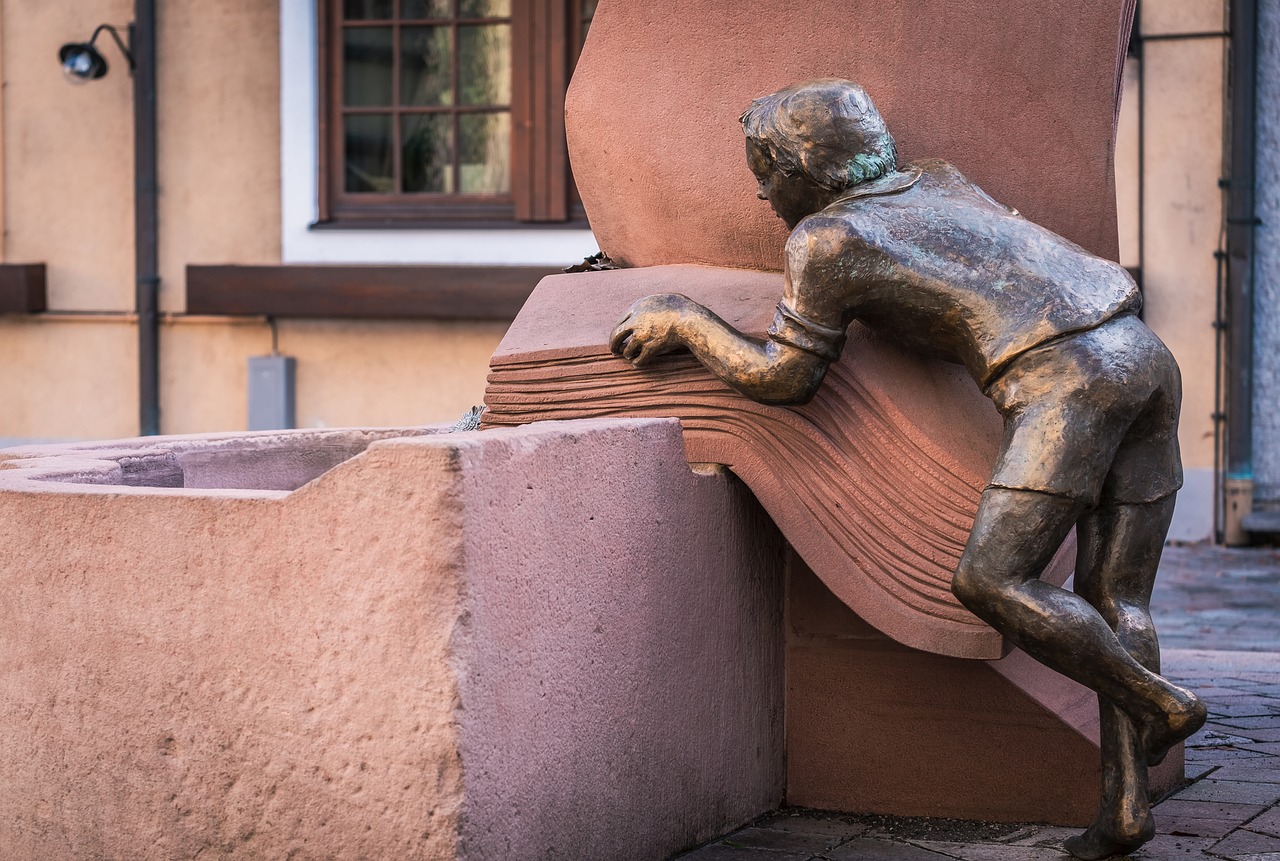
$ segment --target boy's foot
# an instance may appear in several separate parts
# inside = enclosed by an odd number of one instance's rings
[[[1101,816],[1083,834],[1069,838],[1064,843],[1065,849],[1073,856],[1084,861],[1093,861],[1128,854],[1153,838],[1155,832],[1154,821],[1149,810],[1144,805],[1141,811],[1122,811],[1118,814],[1123,821],[1108,821]]]
[[[1158,766],[1172,747],[1190,736],[1203,726],[1207,718],[1207,710],[1203,702],[1190,691],[1170,685],[1178,703],[1175,709],[1159,716],[1139,726],[1139,739],[1146,756],[1148,766]]]
[[[1092,826],[1082,834],[1063,841],[1066,851],[1076,858],[1086,861],[1097,861],[1108,858],[1127,855],[1139,848],[1155,834],[1152,828],[1152,835],[1136,841],[1120,841],[1098,831]]]

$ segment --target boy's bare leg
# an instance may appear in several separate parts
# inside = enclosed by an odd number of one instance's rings
[[[1087,513],[1078,523],[1078,544],[1075,588],[1108,622],[1127,651],[1142,665],[1156,674],[1160,669],[1159,643],[1149,613],[1149,602],[1164,541],[1173,511],[1174,497],[1147,504],[1108,506]],[[1065,842],[1067,850],[1080,859],[1099,859],[1130,851],[1153,837],[1155,827],[1150,813],[1146,761],[1134,725],[1115,705],[1099,697],[1103,788],[1098,816],[1086,832]]]
[[[953,593],[969,609],[1034,658],[1105,697],[1134,721],[1141,747],[1148,759],[1155,759],[1204,724],[1205,707],[1196,696],[1153,673],[1132,657],[1105,619],[1084,598],[1037,579],[1069,530],[1084,512],[1084,505],[1074,500],[1031,491],[989,487],[982,496],[972,532],[953,581]]]

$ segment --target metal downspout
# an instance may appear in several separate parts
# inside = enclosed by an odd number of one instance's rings
[[[1254,238],[1257,219],[1254,206],[1256,89],[1257,0],[1232,0],[1230,9],[1231,27],[1230,92],[1231,124],[1229,205],[1226,222],[1228,266],[1227,307],[1228,322],[1227,413],[1224,489],[1224,542],[1229,545],[1245,544],[1249,539],[1241,521],[1251,512],[1253,488],[1252,436],[1253,404],[1253,310]]]
[[[155,22],[155,0],[136,0],[134,22],[130,28],[130,42],[134,60],[135,228],[136,309],[138,322],[138,357],[140,432],[143,436],[159,434],[158,219]]]

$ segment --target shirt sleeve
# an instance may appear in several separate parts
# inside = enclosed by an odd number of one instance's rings
[[[791,307],[785,297],[778,305],[774,319],[768,330],[768,335],[771,340],[803,350],[830,362],[838,360],[846,340],[845,330],[825,326],[803,316]]]

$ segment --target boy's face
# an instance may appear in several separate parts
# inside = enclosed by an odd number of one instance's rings
[[[758,181],[758,198],[769,201],[775,213],[793,230],[804,217],[823,209],[826,191],[803,174],[788,174],[779,169],[770,156],[749,138],[746,144],[748,164]]]

